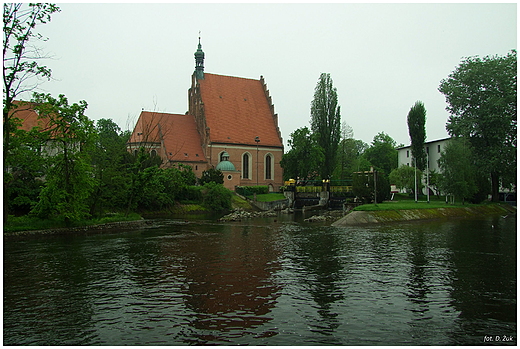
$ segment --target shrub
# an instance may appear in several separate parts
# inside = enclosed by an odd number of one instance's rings
[[[203,203],[206,207],[212,210],[217,211],[230,210],[232,206],[232,192],[226,188],[222,184],[218,184],[213,182],[205,183],[202,190]]]
[[[374,177],[373,173],[353,173],[353,186],[352,190],[354,195],[360,199],[364,203],[371,203],[374,199]],[[377,177],[377,201],[381,202],[389,198],[390,194],[390,187],[389,182],[386,176],[383,172],[378,172]]]
[[[202,185],[213,182],[219,184],[223,184],[224,180],[224,176],[221,170],[217,170],[213,168],[208,169],[204,171],[203,170],[201,178],[199,180],[200,184]]]
[[[236,192],[241,195],[246,196],[248,196],[256,194],[268,194],[269,190],[268,186],[240,186],[236,187]]]

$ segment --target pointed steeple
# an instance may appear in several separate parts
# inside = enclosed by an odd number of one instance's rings
[[[200,30],[199,32],[199,39],[198,48],[194,55],[196,64],[195,68],[196,78],[199,79],[204,79],[204,53],[202,50],[202,46],[200,42]]]

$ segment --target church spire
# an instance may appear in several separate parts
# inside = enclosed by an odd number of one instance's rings
[[[196,64],[195,68],[196,78],[199,79],[204,79],[204,53],[202,50],[202,46],[200,42],[201,37],[200,36],[200,30],[199,32],[199,41],[198,48],[194,55]]]

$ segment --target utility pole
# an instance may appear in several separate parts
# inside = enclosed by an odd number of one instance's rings
[[[414,162],[414,175],[415,181],[414,179],[415,188],[414,192],[415,196],[415,200],[416,204],[418,200],[417,187],[417,170],[416,161],[415,157],[413,158]]]
[[[257,186],[259,185],[258,168],[258,162],[259,150],[258,145],[260,141],[259,137],[257,136],[256,135],[255,140],[257,146],[257,150],[256,165],[256,174],[257,182]]]
[[[374,204],[377,204],[377,178],[376,180],[377,171],[375,170],[373,171],[374,183]]]
[[[430,197],[429,190],[430,192],[429,185],[429,155],[427,150],[426,154],[427,158],[427,202],[430,203]]]

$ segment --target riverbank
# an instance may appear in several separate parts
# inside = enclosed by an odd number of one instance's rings
[[[485,205],[462,207],[423,208],[419,209],[390,210],[378,211],[353,211],[331,224],[337,227],[356,225],[401,222],[420,220],[447,219],[450,218],[468,218],[486,215],[503,215],[516,214],[516,208],[506,204],[492,204]]]
[[[142,220],[113,222],[98,224],[74,227],[53,228],[36,230],[11,231],[13,232],[4,231],[4,238],[11,238],[45,235],[57,235],[74,233],[97,232],[104,232],[116,229],[136,229],[154,224],[151,220],[140,219]]]

